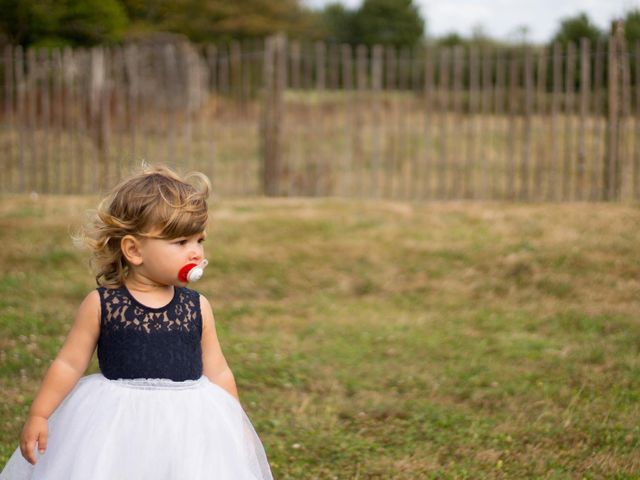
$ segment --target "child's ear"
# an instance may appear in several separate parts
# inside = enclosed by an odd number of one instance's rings
[[[121,245],[120,243],[121,250],[126,259],[131,265],[138,266],[142,264],[142,258],[139,239],[138,239],[131,235],[125,235],[121,240]]]

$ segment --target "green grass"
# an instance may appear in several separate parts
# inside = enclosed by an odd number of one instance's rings
[[[333,199],[253,199],[218,200],[211,205],[211,224],[206,247],[211,266],[197,287],[212,302],[222,348],[236,376],[240,397],[266,448],[276,479],[536,478],[557,479],[637,478],[640,467],[640,319],[640,255],[636,246],[640,211],[634,204],[526,204],[446,202],[417,203],[348,201]],[[82,222],[84,210],[95,206],[96,198],[4,196],[0,205],[0,343],[0,465],[4,465],[16,445],[25,418],[44,372],[62,344],[78,304],[93,285],[85,253],[73,248],[69,234]],[[98,371],[95,357],[88,373]]]

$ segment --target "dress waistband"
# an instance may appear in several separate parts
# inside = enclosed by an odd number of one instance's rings
[[[119,386],[141,389],[165,389],[174,390],[195,388],[205,383],[208,379],[204,375],[197,379],[193,380],[176,381],[165,378],[153,378],[117,379],[109,379],[100,374],[101,377],[106,381]]]

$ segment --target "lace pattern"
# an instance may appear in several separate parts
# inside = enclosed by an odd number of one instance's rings
[[[200,298],[198,292],[182,287],[175,287],[173,299],[165,307],[153,308],[141,305],[124,286],[116,289],[98,288],[101,304],[100,336],[98,342],[98,355],[100,370],[107,379],[135,379],[140,378],[167,379],[175,381],[196,380],[200,378],[203,372],[201,343],[202,327],[202,318],[200,308]]]
[[[112,329],[129,328],[147,333],[161,331],[185,330],[189,331],[197,327],[197,315],[199,307],[199,297],[195,300],[188,289],[175,287],[174,297],[165,307],[157,308],[152,308],[139,304],[123,286],[117,289],[104,289],[101,293],[103,300],[103,322],[107,327]]]

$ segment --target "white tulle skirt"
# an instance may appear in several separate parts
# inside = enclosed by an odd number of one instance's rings
[[[0,480],[237,480],[273,479],[262,445],[248,417],[236,398],[204,376],[196,380],[177,382],[167,379],[109,380],[100,373],[83,376],[48,420],[49,434],[46,451],[41,455],[35,447],[37,463],[33,466],[23,458],[18,447],[0,474]]]

